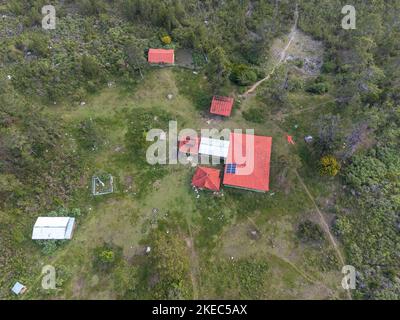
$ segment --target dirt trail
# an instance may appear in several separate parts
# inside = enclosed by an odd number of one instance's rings
[[[318,213],[322,226],[330,241],[342,266],[346,266],[345,261],[341,252],[338,246],[334,237],[331,232],[328,224],[325,218],[315,201],[315,199],[312,195],[308,188],[305,184],[304,181],[299,174],[297,170],[294,170],[295,173],[306,193],[313,204]],[[351,294],[349,290],[346,290],[349,299],[352,300],[352,298]]]
[[[313,204],[317,212],[322,226],[324,231],[327,235],[331,244],[332,245],[339,260],[341,265],[344,266],[346,265],[345,260],[334,237],[331,232],[330,229],[329,225],[320,209],[319,208],[315,200],[310,191],[306,185],[304,181],[296,169],[294,172],[307,195]],[[280,126],[275,124],[275,126],[283,135],[287,134],[282,129]],[[346,294],[347,294],[349,300],[352,300],[352,296],[350,290],[346,290]]]
[[[188,227],[188,229],[190,237],[185,239],[187,246],[190,251],[191,258],[190,269],[190,274],[193,290],[193,300],[198,300],[199,298],[199,289],[197,279],[198,279],[199,267],[198,258],[194,248],[194,245],[193,236],[189,220],[187,219],[186,219]]]
[[[298,4],[296,4],[296,7],[294,15],[295,19],[295,22],[289,35],[289,40],[287,44],[283,50],[281,51],[279,55],[280,57],[278,61],[274,66],[269,74],[264,78],[256,83],[248,90],[242,95],[241,94],[242,99],[245,99],[250,95],[264,82],[268,80],[273,75],[275,71],[285,60],[287,52],[295,38],[295,35],[297,30],[299,14],[298,8]]]
[[[329,288],[322,282],[310,276],[305,272],[298,267],[296,265],[286,258],[273,252],[269,251],[268,250],[268,254],[275,257],[279,259],[287,264],[301,276],[306,280],[311,283],[320,285],[325,288],[328,292],[332,292],[333,291]],[[247,217],[248,221],[257,229],[258,228],[254,220],[249,217]]]

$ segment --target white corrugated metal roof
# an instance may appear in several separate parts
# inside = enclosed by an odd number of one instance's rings
[[[70,219],[70,217],[39,217],[36,222],[35,225],[35,227],[66,227]]]
[[[65,217],[39,217],[36,222],[34,226],[32,235],[32,239],[37,240],[54,240],[71,239],[74,225],[75,221],[75,218]]]
[[[228,141],[203,137],[202,136],[199,149],[199,153],[202,154],[207,155],[224,158],[227,158],[229,149],[229,146],[230,142]]]
[[[17,295],[18,295],[26,289],[26,287],[22,284],[20,282],[16,282],[12,288],[11,290]]]

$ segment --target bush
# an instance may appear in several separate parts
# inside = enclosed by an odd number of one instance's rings
[[[243,112],[243,116],[246,121],[257,123],[263,123],[265,120],[265,113],[263,109],[261,108],[260,108],[253,107],[248,110]]]
[[[299,77],[292,76],[289,78],[288,85],[288,91],[293,92],[295,92],[303,89],[304,87],[304,81]]]
[[[294,63],[296,67],[300,68],[300,69],[304,67],[304,61],[301,59],[296,59]]]
[[[172,40],[172,38],[168,35],[164,35],[166,36],[161,37],[161,41],[165,44],[167,44],[165,45],[171,44]]]
[[[91,16],[92,15],[96,15],[96,16],[106,11],[106,6],[104,1],[94,0],[82,0],[79,5],[80,5],[81,12],[85,15]]]
[[[331,73],[335,71],[336,69],[336,65],[335,63],[331,61],[329,61],[325,62],[322,66],[322,72],[325,73]]]
[[[46,255],[51,255],[66,241],[64,240],[37,240],[37,243],[41,248],[42,253]]]
[[[338,161],[334,156],[329,156],[329,155],[321,158],[320,163],[320,171],[321,175],[334,177],[335,176],[340,172],[341,167]]]
[[[83,74],[89,79],[97,79],[101,74],[101,67],[96,57],[88,55],[83,55],[81,61],[81,65]]]
[[[100,252],[99,256],[99,260],[104,264],[111,264],[113,263],[115,259],[115,255],[113,251],[109,250],[105,250],[101,252]]]
[[[50,53],[49,46],[49,42],[48,38],[44,35],[39,33],[32,33],[30,36],[30,40],[28,44],[28,50],[32,51],[36,56],[43,57],[48,57],[49,53]]]
[[[258,78],[256,71],[252,68],[246,65],[242,64],[238,65],[234,65],[232,69],[231,68],[230,80],[239,85],[244,86],[254,83]]]
[[[308,243],[313,243],[320,242],[324,239],[324,235],[322,230],[319,225],[316,224],[310,221],[306,221],[301,223],[298,227],[297,234],[298,238],[303,242]]]
[[[328,92],[329,90],[329,86],[327,83],[323,82],[317,82],[319,83],[314,83],[308,86],[306,90],[308,92],[312,94],[323,94]]]
[[[94,253],[93,266],[95,270],[105,272],[110,271],[117,263],[121,257],[122,255],[122,250],[121,248],[113,247],[114,246],[107,244],[101,245],[103,246],[97,247],[94,251]]]

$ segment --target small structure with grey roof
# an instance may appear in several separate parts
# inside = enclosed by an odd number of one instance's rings
[[[19,295],[25,293],[27,289],[24,285],[19,282],[16,282],[12,288],[11,290],[14,294]]]

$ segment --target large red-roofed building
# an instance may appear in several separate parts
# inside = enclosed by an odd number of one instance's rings
[[[272,138],[270,137],[256,136],[244,134],[231,133],[230,140],[230,145],[228,155],[226,162],[225,171],[223,182],[224,185],[237,188],[262,192],[266,192],[270,190],[269,182],[270,172],[270,163],[272,144]]]
[[[170,49],[149,49],[148,56],[148,61],[149,63],[158,64],[174,64],[175,58],[174,50]]]
[[[220,189],[220,171],[216,169],[209,168],[203,167],[198,167],[192,179],[192,185],[200,189],[207,189],[213,191],[219,191]]]
[[[230,97],[226,97],[214,96],[212,100],[211,106],[210,113],[222,116],[229,117],[231,114],[234,102],[234,99]]]

